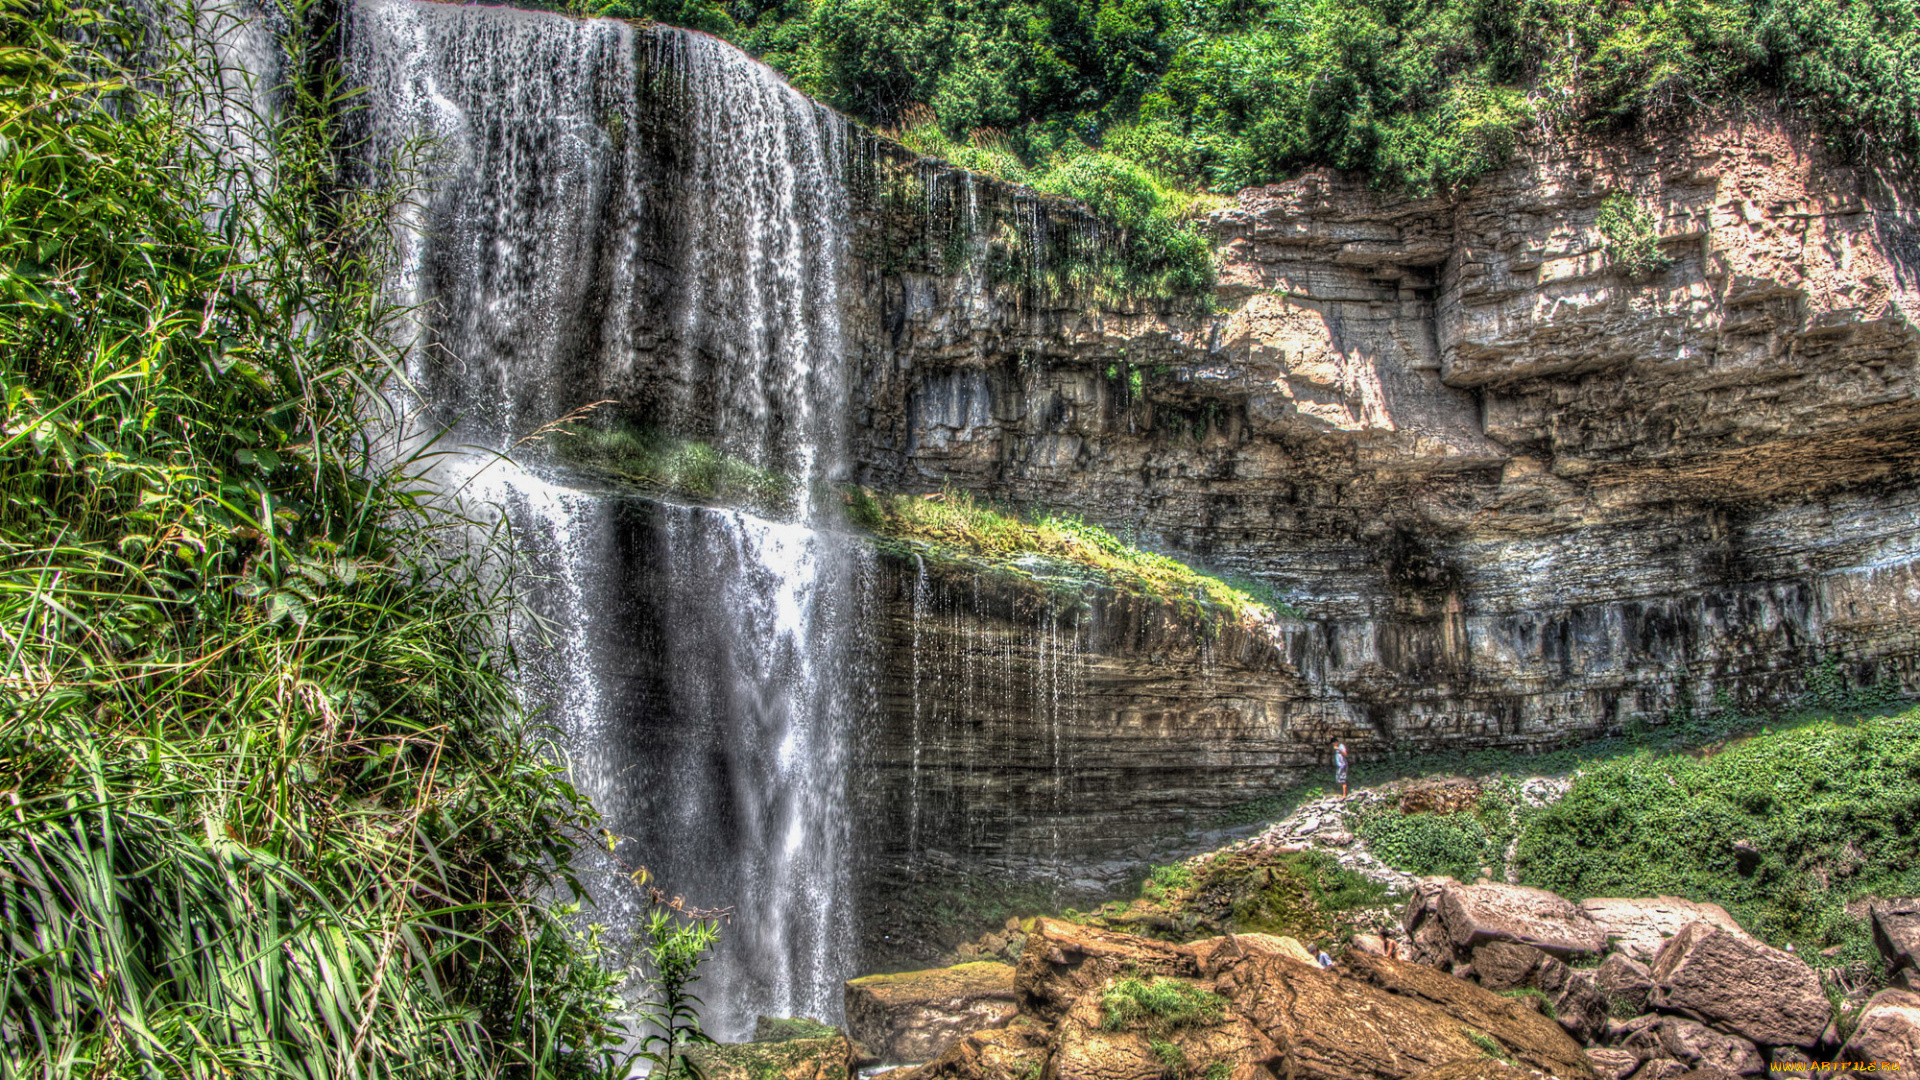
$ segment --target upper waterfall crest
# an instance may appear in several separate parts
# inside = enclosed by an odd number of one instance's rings
[[[407,0],[360,0],[352,14],[348,61],[357,81],[369,87],[372,156],[379,163],[407,165],[411,146],[425,193],[401,231],[400,295],[418,305],[420,326],[412,373],[442,415],[502,446],[594,400],[617,399],[629,419],[711,441],[725,453],[798,478],[832,470],[840,438],[841,300],[847,197],[841,174],[846,122],[788,86],[766,67],[716,38],[681,30],[489,7],[464,7]]]

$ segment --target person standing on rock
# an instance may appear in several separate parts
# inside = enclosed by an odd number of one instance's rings
[[[1348,795],[1348,751],[1343,741],[1336,740],[1334,747],[1334,760],[1336,775],[1336,781],[1340,787],[1340,798],[1345,799]]]

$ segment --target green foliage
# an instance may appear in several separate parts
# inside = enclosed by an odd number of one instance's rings
[[[699,978],[698,968],[719,938],[717,921],[685,917],[663,905],[652,909],[647,928],[648,997],[640,1003],[640,1018],[646,1025],[636,1056],[654,1066],[649,1072],[668,1079],[704,1080],[702,1070],[685,1052],[692,1047],[716,1045],[713,1039],[703,1031],[698,1010],[701,1002],[689,989]]]
[[[1150,899],[1162,899],[1169,893],[1188,889],[1194,884],[1195,876],[1191,868],[1184,864],[1151,867],[1147,880],[1141,886],[1141,896]]]
[[[1512,1059],[1499,1042],[1486,1033],[1470,1028],[1461,1028],[1461,1034],[1477,1047],[1488,1057],[1510,1063]]]
[[[1224,1018],[1227,1003],[1224,998],[1184,981],[1162,977],[1148,979],[1122,978],[1103,991],[1100,1000],[1102,1029],[1109,1031],[1140,1030],[1157,1040],[1163,1040],[1182,1030],[1217,1023]]]
[[[1517,860],[1525,881],[1576,899],[1596,895],[1674,895],[1724,904],[1750,931],[1775,942],[1792,941],[1806,954],[1841,945],[1840,963],[1872,958],[1865,927],[1842,910],[1847,901],[1871,893],[1909,896],[1920,886],[1920,744],[1914,737],[1920,710],[1850,721],[1829,718],[1739,739],[1705,755],[1638,753],[1599,764],[1582,775],[1566,798],[1531,815],[1522,830]],[[1758,854],[1744,859],[1736,846],[1745,843]]]
[[[389,462],[372,429],[394,316],[379,290],[393,193],[339,194],[333,120],[351,105],[331,53],[293,37],[279,125],[254,117],[274,153],[258,161],[224,159],[195,121],[216,106],[241,113],[247,102],[218,90],[205,41],[175,40],[136,77],[117,66],[143,31],[63,0],[0,0],[0,617],[0,763],[10,810],[0,817],[0,1036],[11,1076],[577,1076],[615,1070],[617,983],[559,909],[533,898],[573,890],[569,853],[593,819],[514,700],[498,627],[505,599],[479,585],[498,547],[471,545],[459,508],[435,503],[413,462]],[[294,28],[318,14],[306,0],[286,2]]]
[[[619,424],[602,427],[576,424],[552,434],[554,452],[559,459],[653,491],[747,507],[778,516],[792,513],[797,503],[797,486],[791,478],[723,453],[703,442],[672,437]]]
[[[1744,95],[1771,97],[1806,111],[1842,151],[1908,161],[1920,147],[1920,13],[1909,0],[1653,0],[1617,4],[1588,0],[1033,0],[780,0],[628,0],[619,10],[724,33],[830,103],[877,125],[900,125],[918,106],[956,143],[987,129],[1037,175],[1093,152],[1123,160],[1177,185],[1229,192],[1319,164],[1364,171],[1389,184],[1424,192],[1458,186],[1501,162],[1527,125],[1618,124]]]
[[[1629,276],[1643,276],[1666,268],[1672,262],[1660,249],[1656,226],[1650,211],[1627,192],[1615,191],[1606,196],[1602,203],[1597,222],[1609,262]]]
[[[1479,816],[1472,813],[1403,815],[1394,807],[1365,820],[1356,831],[1376,856],[1395,868],[1420,876],[1442,874],[1470,881],[1480,876],[1482,867],[1495,866],[1502,860],[1493,840]]]
[[[1272,618],[1272,611],[1247,593],[1168,556],[1146,551],[1074,516],[1042,514],[1026,519],[988,506],[964,491],[948,490],[936,496],[883,495],[858,488],[847,491],[848,517],[854,525],[919,551],[994,570],[1032,575],[1037,560],[1140,595],[1190,608],[1196,617],[1223,614],[1240,621]]]
[[[1556,1011],[1552,999],[1543,991],[1536,987],[1524,987],[1500,992],[1501,996],[1529,1001],[1532,1007],[1550,1020],[1556,1019]]]

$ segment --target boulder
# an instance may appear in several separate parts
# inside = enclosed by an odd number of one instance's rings
[[[1650,967],[1623,953],[1614,953],[1593,972],[1595,983],[1608,1000],[1610,1014],[1617,1016],[1633,1016],[1646,1011],[1649,997],[1654,987]]]
[[[1537,1080],[1538,1075],[1483,1054],[1479,1059],[1462,1059],[1420,1074],[1415,1080]]]
[[[1691,1071],[1684,1064],[1667,1058],[1651,1058],[1632,1074],[1631,1080],[1675,1080],[1686,1075]]]
[[[1439,917],[1439,900],[1446,887],[1459,884],[1447,876],[1423,879],[1414,887],[1402,912],[1402,924],[1409,938],[1406,958],[1415,962],[1448,970],[1452,967],[1454,960],[1453,948]]]
[[[1920,898],[1907,898],[1878,902],[1871,905],[1869,911],[1874,940],[1891,973],[1906,970],[1920,970]]]
[[[1349,950],[1343,957],[1345,968],[1354,978],[1402,999],[1427,1005],[1455,1019],[1460,1025],[1492,1037],[1517,1064],[1569,1080],[1590,1076],[1591,1070],[1579,1045],[1558,1025],[1522,1003],[1421,965]]]
[[[1606,1030],[1610,1012],[1610,1000],[1598,986],[1592,973],[1575,970],[1552,958],[1546,958],[1535,976],[1537,988],[1545,995],[1552,1006],[1554,1019],[1577,1043],[1591,1043]]]
[[[1479,1059],[1485,1052],[1475,1036],[1496,1047],[1504,1043],[1423,1002],[1397,996],[1372,986],[1284,957],[1264,955],[1238,965],[1218,980],[1218,991],[1232,999],[1234,1010],[1249,1019],[1275,1046],[1289,1080],[1354,1080],[1357,1076],[1379,1080],[1404,1080],[1455,1061]]]
[[[1042,1022],[1051,1023],[1060,1018],[1078,999],[1119,973],[1146,977],[1157,975],[1196,980],[1202,975],[1197,957],[1182,947],[1047,918],[1036,919],[1014,975],[1021,1006]]]
[[[1089,993],[1076,1002],[1055,1028],[1053,1055],[1047,1069],[1050,1080],[1160,1080],[1164,1077],[1201,1077],[1225,1064],[1230,1080],[1273,1080],[1272,1068],[1282,1057],[1273,1042],[1246,1019],[1225,1008],[1215,1023],[1159,1032],[1146,1028],[1109,1030],[1099,993]]]
[[[1536,986],[1536,975],[1543,963],[1553,962],[1550,956],[1536,948],[1507,941],[1490,941],[1474,949],[1471,954],[1471,963],[1474,974],[1482,987],[1498,992]]]
[[[1179,946],[1179,950],[1191,953],[1197,961],[1201,975],[1206,978],[1215,978],[1222,971],[1243,959],[1261,955],[1284,955],[1305,963],[1315,963],[1315,955],[1295,938],[1259,933],[1246,933],[1209,938]]]
[[[1617,1048],[1590,1048],[1585,1052],[1589,1062],[1599,1080],[1624,1080],[1640,1067],[1643,1059],[1629,1051]]]
[[[1634,899],[1595,898],[1582,901],[1578,907],[1609,939],[1614,950],[1642,963],[1650,964],[1664,942],[1692,923],[1705,921],[1734,933],[1746,933],[1723,907],[1709,903],[1700,903],[1672,897]]]
[[[1860,1016],[1858,1024],[1836,1058],[1839,1062],[1894,1063],[1899,1067],[1898,1075],[1907,1076],[1920,1069],[1920,995],[1901,990],[1883,990],[1870,999]],[[1878,1071],[1888,1071],[1883,1064]]]
[[[1006,1023],[1019,1011],[1014,967],[995,962],[974,962],[947,968],[857,978],[845,983],[845,1009],[848,1034],[882,1060],[894,1062],[924,1062],[936,1058],[955,1040],[973,1031]]]
[[[1749,1040],[1715,1031],[1695,1021],[1680,1017],[1665,1017],[1649,1031],[1657,1038],[1661,1056],[1678,1061],[1692,1069],[1711,1069],[1733,1075],[1758,1075],[1766,1071],[1766,1064],[1758,1048]]]
[[[1387,955],[1387,949],[1386,940],[1377,934],[1355,934],[1349,945],[1359,951],[1371,953],[1377,955]]]
[[[1743,934],[1736,934],[1707,921],[1692,923],[1663,946],[1650,972],[1656,987],[1648,998],[1655,1007],[1682,1012],[1763,1046],[1813,1046],[1832,1019],[1830,1006],[1817,975],[1799,957],[1767,946]]]
[[[1601,930],[1571,902],[1544,890],[1523,886],[1485,882],[1473,885],[1461,885],[1456,882],[1443,886],[1438,895],[1438,917],[1457,958],[1486,942],[1503,941],[1531,946],[1563,960],[1598,955],[1607,942]]]
[[[1040,1075],[1050,1055],[1051,1035],[1046,1028],[1027,1017],[1019,1017],[1004,1027],[976,1031],[956,1041],[938,1058],[916,1069],[888,1074],[899,1080],[1026,1080]]]
[[[686,1054],[709,1080],[852,1080],[855,1070],[853,1046],[845,1036],[691,1047]]]

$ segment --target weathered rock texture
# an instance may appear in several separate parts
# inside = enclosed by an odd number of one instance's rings
[[[1022,1014],[1004,1028],[970,1033],[908,1080],[1015,1080],[1032,1072],[1065,1080],[1155,1080],[1171,1073],[1253,1080],[1287,1077],[1321,1080],[1409,1080],[1422,1076],[1506,1078],[1532,1074],[1586,1080],[1595,1076],[1585,1053],[1554,1023],[1521,1003],[1434,970],[1364,953],[1346,952],[1343,969],[1327,970],[1294,957],[1286,942],[1234,950],[1218,939],[1176,946],[1042,918],[1035,923],[1018,969]],[[1128,980],[1171,980],[1213,1005],[1210,1013],[1157,1028],[1152,1015],[1117,1022],[1102,997]],[[1524,1072],[1482,1063],[1491,1057],[1511,1061]]]
[[[873,752],[876,777],[923,826],[891,833],[954,852],[1046,838],[1050,855],[1123,845],[1156,828],[1323,768],[1336,735],[1361,757],[1465,743],[1527,749],[1661,719],[1674,709],[1790,697],[1825,657],[1851,682],[1920,686],[1920,380],[1920,229],[1906,191],[1833,161],[1792,124],[1762,113],[1692,122],[1683,130],[1523,146],[1511,164],[1451,199],[1404,199],[1330,172],[1247,193],[1210,221],[1224,248],[1221,314],[1205,317],[1102,306],[995,281],[992,251],[954,271],[951,245],[872,267],[854,291],[858,317],[854,475],[881,488],[927,490],[949,483],[1026,504],[1066,508],[1272,586],[1303,614],[1274,627],[1267,641],[1182,646],[1149,616],[1016,619],[949,582],[895,605],[891,646],[944,688],[915,699],[893,690]],[[923,166],[929,213],[898,226],[898,203],[870,216],[878,234],[955,229],[963,202],[984,220],[1005,221],[1005,189]],[[1671,266],[1636,279],[1615,268],[1595,222],[1603,198],[1624,190],[1649,211]],[[995,821],[958,826],[931,791],[998,784]],[[1045,685],[1048,709],[982,707],[982,699]],[[1033,220],[1058,232],[1072,223],[1053,207]]]
[[[1833,1017],[1818,977],[1801,958],[1706,922],[1696,922],[1664,944],[1651,970],[1655,987],[1650,1000],[1656,1007],[1684,1012],[1765,1046],[1814,1046]]]
[[[1018,1012],[1013,967],[1000,963],[978,962],[942,969],[868,976],[850,981],[846,987],[846,1021],[849,1036],[886,1062],[919,1062],[935,1058],[960,1036],[984,1028],[1002,1026]]]

